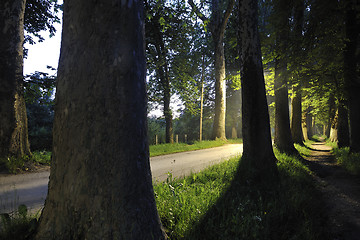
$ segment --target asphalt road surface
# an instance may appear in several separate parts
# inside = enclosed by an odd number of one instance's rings
[[[153,156],[150,160],[151,169],[154,182],[159,181],[163,181],[167,179],[170,173],[174,179],[197,172],[209,166],[220,162],[241,154],[242,152],[242,144],[230,144],[219,147],[194,151],[178,153],[154,157]],[[48,182],[50,171],[42,171],[42,172],[5,176],[0,176],[0,213],[8,213],[14,211],[20,204],[24,204],[33,212],[35,212],[43,206],[47,193]]]

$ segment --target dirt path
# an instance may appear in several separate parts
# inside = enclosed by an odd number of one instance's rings
[[[332,236],[331,240],[360,240],[360,178],[350,174],[336,164],[334,157],[330,152],[331,147],[327,146],[322,142],[314,143],[311,147],[312,151],[311,155],[307,159],[309,162],[309,166],[316,175],[315,177],[320,184],[320,188],[323,193],[327,212],[328,210],[329,222],[329,230]]]

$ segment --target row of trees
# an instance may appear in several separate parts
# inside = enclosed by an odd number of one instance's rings
[[[271,142],[270,123],[264,76],[264,67],[273,86],[275,105],[275,144],[281,151],[294,154],[293,139],[301,143],[305,132],[311,134],[314,116],[337,125],[339,143],[342,129],[349,134],[351,151],[359,152],[359,98],[356,94],[359,89],[359,9],[357,0],[345,1],[260,1],[251,0],[198,2],[189,1],[187,5],[176,1],[99,1],[68,1],[64,2],[64,19],[61,52],[58,72],[53,140],[53,153],[48,195],[36,239],[116,239],[165,238],[156,210],[151,180],[147,135],[146,71],[149,77],[150,100],[162,101],[164,107],[167,141],[172,139],[172,116],[169,104],[172,91],[177,91],[185,103],[187,110],[196,112],[199,95],[191,93],[202,92],[204,81],[214,76],[215,102],[213,138],[225,138],[225,82],[226,64],[231,70],[228,79],[235,86],[239,86],[238,75],[240,71],[242,107],[242,129],[244,148],[239,174],[245,181],[272,183],[277,181],[277,170]],[[1,54],[1,80],[4,84],[1,94],[1,156],[30,154],[27,138],[27,125],[23,89],[22,52],[25,0],[1,2]],[[289,115],[288,90],[291,85],[293,96],[291,125]],[[232,97],[237,95],[235,88],[227,91]],[[339,18],[334,22],[329,16],[329,11]],[[337,107],[337,115],[330,104],[323,104],[328,101]],[[144,24],[148,30],[145,36],[143,30]]]

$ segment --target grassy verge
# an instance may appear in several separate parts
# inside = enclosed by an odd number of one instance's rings
[[[183,179],[169,179],[165,182],[154,186],[158,210],[163,224],[170,239],[324,239],[324,233],[323,229],[324,223],[321,198],[312,179],[310,170],[302,163],[298,159],[276,152],[281,184],[274,186],[274,190],[265,194],[255,187],[238,185],[234,189],[235,175],[239,161],[239,159],[235,158]],[[309,154],[309,150],[304,147],[297,146],[300,151]]]
[[[240,139],[231,139],[230,140],[226,140],[204,141],[200,141],[202,142],[196,141],[192,144],[180,143],[168,144],[150,145],[150,157],[169,154],[174,153],[181,152],[190,151],[209,148],[218,147],[227,144],[241,143],[243,141]]]
[[[335,147],[334,147],[332,151],[336,158],[337,163],[344,168],[349,172],[354,175],[360,175],[360,154],[358,153],[350,153],[349,150],[350,150],[349,147],[342,148],[338,148],[337,146]]]
[[[51,152],[43,151],[34,151],[31,156],[27,156],[21,157],[20,158],[16,157],[0,158],[0,170],[6,171],[10,173],[16,173],[29,171],[35,165],[50,165],[51,156]]]

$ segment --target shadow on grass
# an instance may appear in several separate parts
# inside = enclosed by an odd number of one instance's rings
[[[304,179],[303,175],[291,174],[280,166],[279,169],[279,177],[280,181],[269,182],[260,184],[255,184],[243,180],[238,169],[235,177],[230,186],[205,215],[192,228],[186,235],[184,239],[251,239],[264,240],[274,239],[278,240],[283,239],[327,239],[325,227],[326,223],[322,199],[320,193],[314,186],[312,181],[308,179]]]
[[[322,152],[329,152],[332,150],[327,150],[315,149],[305,145],[305,149],[306,148],[313,151]],[[315,142],[313,145],[317,145]]]

